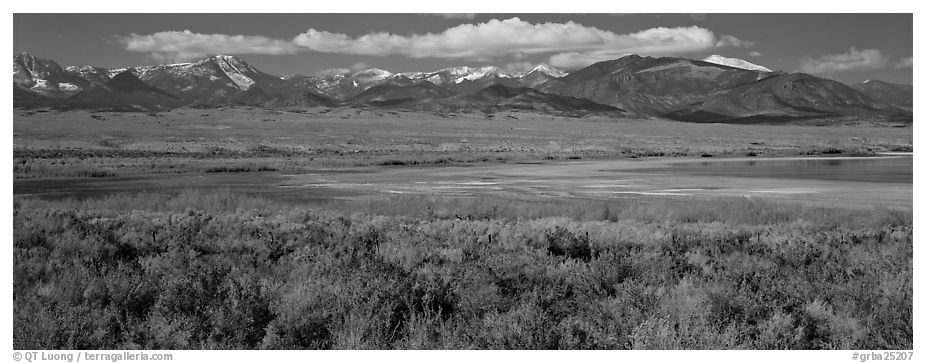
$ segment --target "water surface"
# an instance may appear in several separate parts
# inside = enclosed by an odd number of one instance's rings
[[[53,198],[86,197],[122,192],[173,193],[186,189],[228,189],[237,193],[261,194],[295,200],[332,200],[382,195],[412,194],[463,197],[486,195],[520,199],[567,198],[613,199],[622,198],[678,198],[757,197],[806,203],[866,208],[880,205],[907,208],[912,207],[912,157],[879,157],[875,158],[784,158],[709,160],[697,159],[681,160],[677,159],[552,161],[535,164],[488,164],[465,166],[432,166],[424,167],[388,166],[315,171],[299,174],[285,174],[274,172],[228,174],[204,174],[141,176],[91,179],[14,180],[14,194]]]
[[[837,158],[815,159],[768,159],[754,160],[686,162],[670,163],[668,167],[647,169],[649,172],[658,173],[715,176],[770,178],[806,179],[873,182],[913,183],[913,157],[879,157],[877,158]]]

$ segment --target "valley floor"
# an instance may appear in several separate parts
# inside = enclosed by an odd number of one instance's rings
[[[274,170],[289,173],[329,168],[386,165],[434,165],[517,162],[543,160],[575,160],[653,157],[701,157],[825,155],[829,156],[872,155],[878,152],[912,151],[912,128],[873,125],[829,126],[698,124],[646,119],[566,118],[530,113],[512,112],[493,114],[440,114],[343,108],[317,108],[295,113],[238,107],[223,109],[181,109],[156,114],[118,113],[14,111],[14,178],[23,179],[54,177],[88,177]]]
[[[691,124],[654,120],[567,119],[533,114],[449,115],[346,109],[313,109],[299,114],[236,107],[232,109],[181,109],[158,114],[14,111],[14,341],[14,349],[675,349],[912,349],[912,183],[907,181],[906,158],[855,158],[885,152],[912,152],[912,128],[859,125],[828,126]],[[748,176],[702,167],[702,161],[737,159],[749,163],[779,162],[808,156],[840,170],[839,175]],[[873,178],[856,164],[875,159],[888,162]]]

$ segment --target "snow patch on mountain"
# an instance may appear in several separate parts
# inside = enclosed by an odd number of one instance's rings
[[[513,79],[522,79],[531,74],[543,74],[553,78],[559,78],[568,74],[545,64],[540,64],[528,72],[507,71],[495,66],[471,67],[465,66],[446,68],[431,72],[408,72],[396,74],[415,80],[426,80],[437,85],[449,83],[459,84],[465,81],[477,81],[489,77],[493,77]]]
[[[502,71],[497,67],[491,66],[487,66],[474,69],[466,74],[454,79],[454,83],[460,83],[466,80],[471,81],[475,81],[483,78],[492,76],[496,76],[504,78],[510,78],[512,76]]]
[[[729,58],[714,54],[710,56],[703,59],[703,61],[711,63],[723,65],[736,68],[748,70],[752,70],[764,72],[771,72],[773,71],[763,66],[757,65],[741,59],[733,58]]]
[[[235,84],[240,90],[246,90],[256,82],[246,74],[254,75],[258,71],[248,64],[233,56],[223,55],[219,55],[212,58],[219,67]]]
[[[419,79],[424,78],[425,72],[402,72],[404,73],[399,73],[395,75],[403,76],[410,79]]]
[[[354,78],[358,78],[367,81],[379,81],[384,80],[393,76],[393,73],[388,71],[377,68],[368,69],[356,72],[353,75]]]
[[[227,75],[238,88],[242,90],[245,90],[255,83],[252,79],[242,74],[238,73],[230,72],[226,72]]]
[[[44,79],[35,78],[34,80],[35,84],[30,88],[37,91],[52,90],[57,89],[53,87]]]
[[[70,83],[66,83],[62,82],[63,83],[58,83],[58,89],[62,91],[74,92],[79,91],[82,89],[78,86]]]
[[[527,72],[527,74],[538,72],[556,78],[566,77],[567,73],[552,67],[546,64],[541,63],[534,67],[531,71]]]
[[[124,68],[110,69],[106,71],[106,74],[109,79],[111,79],[117,75],[121,73],[126,71],[130,71],[137,76],[140,74],[139,70],[147,67],[142,67],[140,68]]]

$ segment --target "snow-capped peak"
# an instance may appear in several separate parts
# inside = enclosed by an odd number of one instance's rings
[[[403,73],[398,73],[395,75],[400,75],[406,77],[410,79],[418,79],[423,78],[427,74],[424,72],[401,72]]]
[[[217,63],[219,67],[235,84],[240,90],[245,90],[255,83],[254,79],[251,78],[259,71],[246,62],[234,56],[228,55],[217,55],[211,58]]]
[[[534,67],[531,71],[527,72],[527,74],[537,72],[545,74],[552,77],[557,78],[563,77],[567,75],[567,73],[554,68],[546,64],[542,63]]]
[[[92,73],[98,70],[102,70],[102,68],[97,68],[92,66],[86,65],[84,66],[69,66],[65,67],[65,70],[69,72],[79,73],[81,74]]]
[[[702,60],[711,63],[723,65],[736,68],[766,72],[771,72],[773,71],[763,66],[757,65],[741,59],[733,58],[729,58],[718,55],[712,55]]]
[[[458,67],[446,68],[433,72],[426,73],[418,72],[411,72],[403,73],[404,76],[414,79],[424,78],[436,84],[441,84],[445,82],[460,83],[464,81],[473,81],[487,77],[494,76],[505,78],[517,78],[518,75],[506,72],[495,66],[471,67],[462,66]]]
[[[498,67],[492,66],[484,66],[486,67],[474,68],[476,69],[470,68],[470,72],[466,74],[462,75],[454,80],[455,83],[460,83],[465,80],[473,81],[490,76],[496,75],[500,77],[510,77],[509,75],[501,71]]]
[[[446,73],[451,76],[458,77],[463,76],[468,74],[475,69],[470,67],[464,66],[460,66],[458,67],[445,68],[432,73]]]
[[[108,78],[112,78],[118,74],[128,70],[134,70],[134,68],[118,68],[114,69],[110,69],[106,71],[107,76]]]
[[[352,75],[355,77],[359,77],[368,79],[373,80],[380,80],[385,79],[392,76],[394,74],[388,71],[377,68],[368,69],[356,72]]]
[[[28,72],[30,77],[44,78],[49,75],[61,72],[64,70],[59,64],[52,60],[34,56],[26,52],[15,55],[13,64],[14,72],[15,74],[17,68],[22,68],[22,70]]]

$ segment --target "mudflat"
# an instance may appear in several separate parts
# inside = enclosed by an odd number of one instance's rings
[[[912,157],[873,157],[883,153],[912,151],[912,129],[863,124],[826,126],[695,124],[653,119],[563,118],[527,112],[509,112],[494,115],[462,114],[454,115],[404,111],[382,111],[348,108],[315,108],[291,113],[242,106],[208,110],[180,109],[158,113],[118,113],[14,111],[14,194],[50,198],[87,197],[124,192],[173,193],[187,189],[217,189],[309,200],[405,194],[447,196],[501,196],[520,199],[567,198],[615,199],[620,198],[674,198],[751,197],[865,208],[878,205],[908,208],[912,205]]]
[[[383,194],[407,194],[461,197],[494,195],[518,199],[560,198],[607,199],[643,197],[692,197],[696,198],[735,197],[765,198],[815,204],[860,208],[879,206],[912,208],[912,157],[839,158],[736,158],[705,161],[701,159],[682,159],[567,161],[463,166],[382,166],[332,170],[323,170],[294,174],[275,172],[247,173],[218,173],[183,175],[160,175],[89,179],[22,180],[14,182],[14,194],[53,197],[88,196],[123,192],[175,192],[187,189],[210,189],[221,188],[255,194],[290,195],[303,199],[352,198]]]

